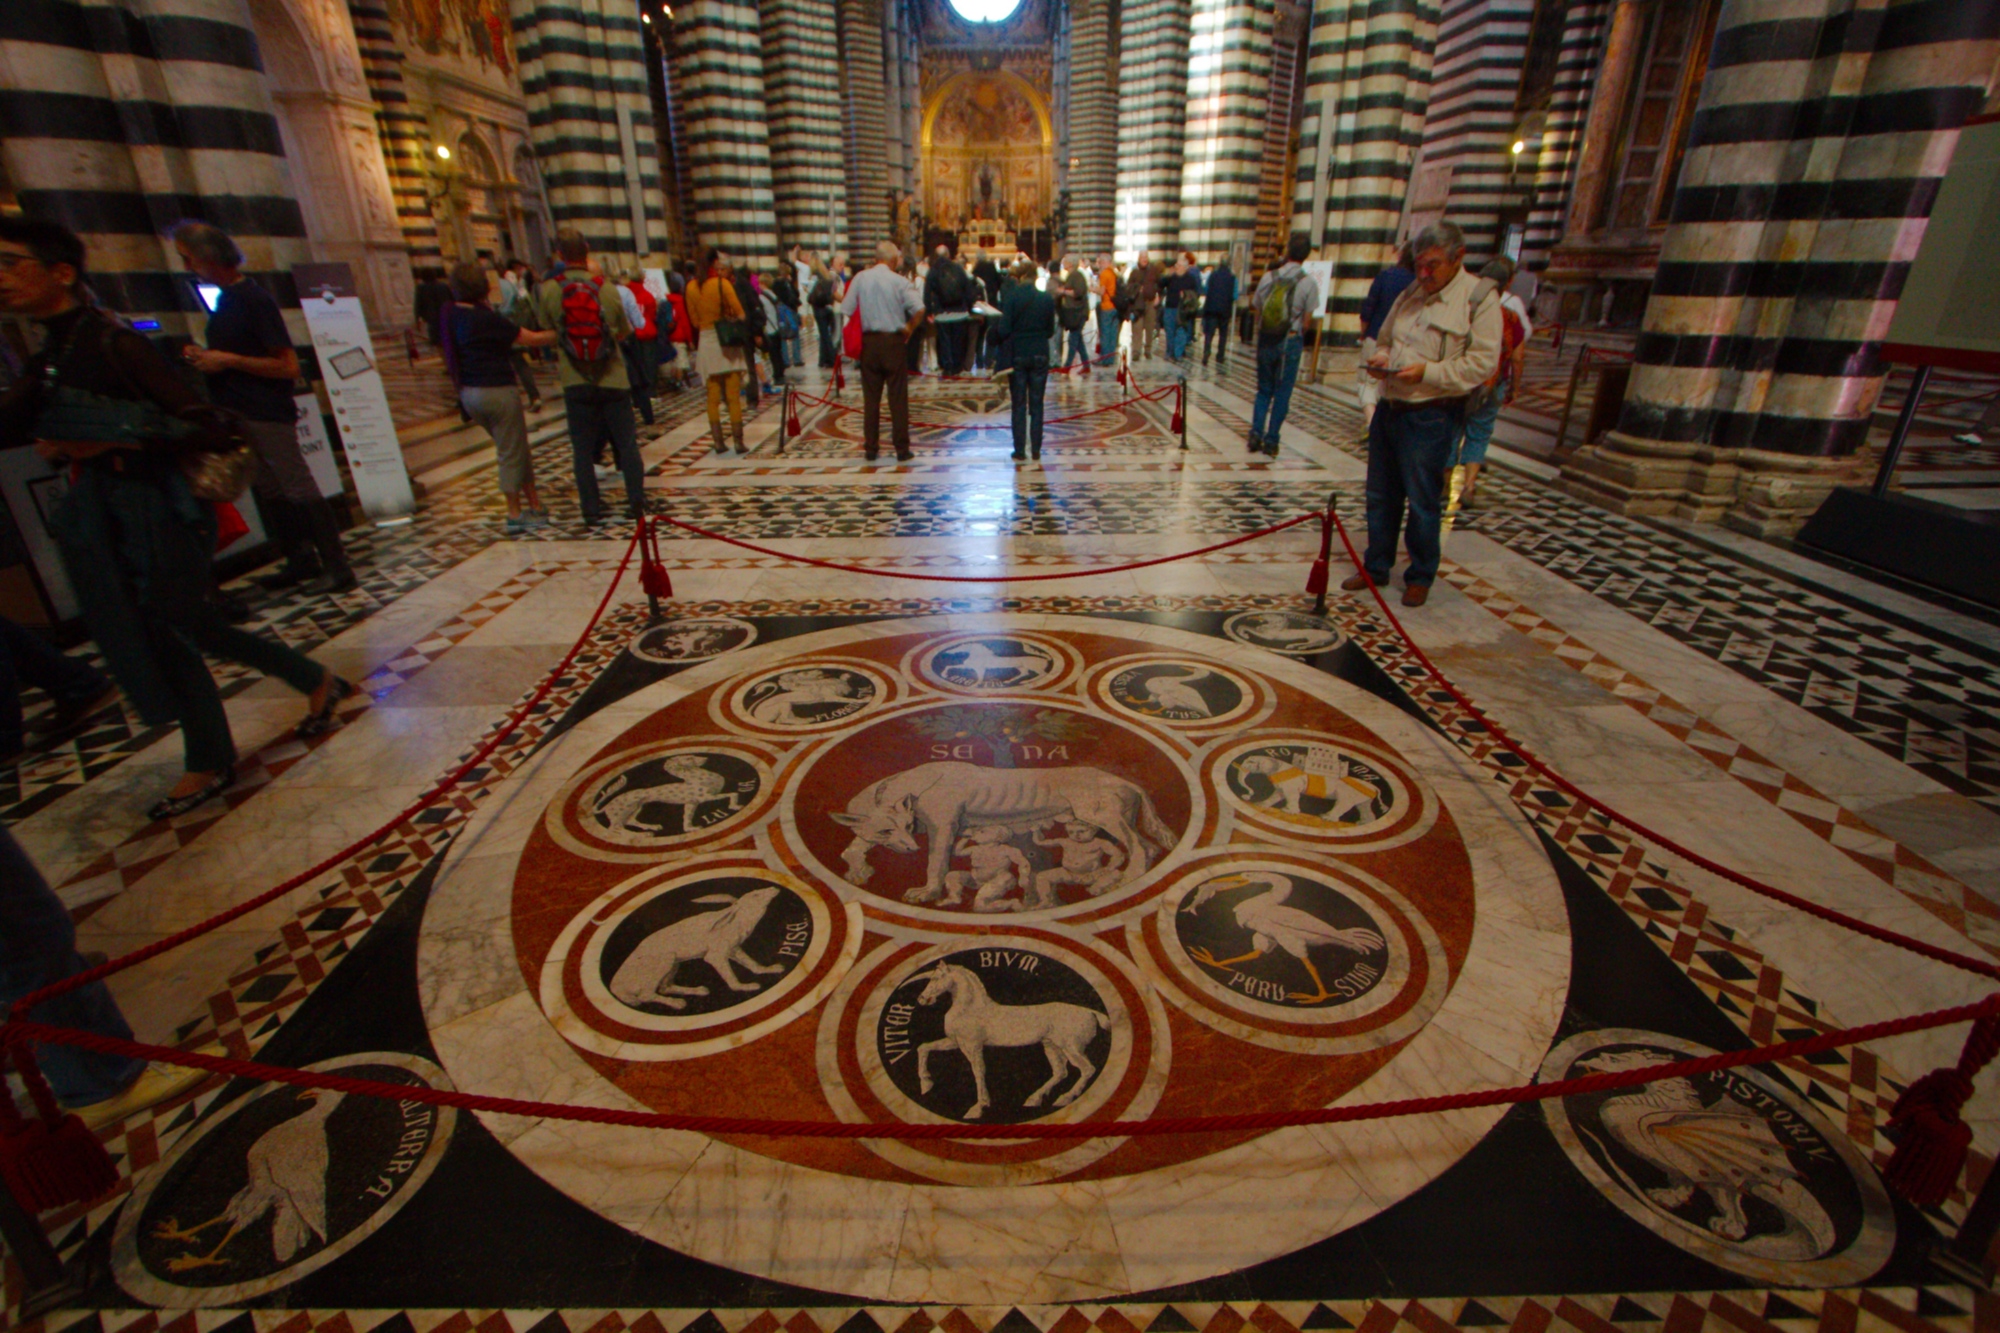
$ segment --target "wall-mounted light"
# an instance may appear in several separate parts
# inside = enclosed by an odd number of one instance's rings
[[[651,14],[641,13],[642,22],[650,26],[652,22]]]
[[[451,152],[448,146],[439,143],[436,147],[436,153],[439,159],[448,161],[451,157]]]
[[[1526,147],[1526,140],[1518,139],[1511,144],[1511,153],[1518,156],[1524,152]]]

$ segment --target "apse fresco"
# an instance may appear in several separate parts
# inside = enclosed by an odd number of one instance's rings
[[[506,0],[388,0],[388,10],[401,46],[420,50],[430,56],[473,66],[479,72],[496,71],[503,76],[513,76],[515,65],[510,13]]]

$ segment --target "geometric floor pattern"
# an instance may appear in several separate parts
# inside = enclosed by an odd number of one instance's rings
[[[1372,605],[1337,596],[1320,619],[1298,590],[1312,527],[1195,563],[1032,586],[915,587],[802,569],[670,529],[671,624],[619,603],[546,698],[453,794],[182,966],[135,973],[119,991],[147,1038],[385,1079],[572,1102],[799,1118],[1023,1123],[1416,1096],[1794,1038],[1969,997],[1952,976],[1849,946],[1834,967],[1821,938],[1550,791],[1423,676]],[[1223,1141],[834,1143],[654,1135],[212,1082],[106,1132],[122,1181],[109,1199],[43,1219],[63,1254],[92,1273],[89,1299],[37,1328],[538,1333],[1314,1333],[1318,1330],[1971,1330],[2000,1322],[1992,1296],[1939,1282],[1924,1258],[1992,1165],[1988,1124],[1951,1199],[1920,1213],[1881,1190],[1886,1105],[1956,1046],[1954,1035],[1831,1052],[1705,1083],[1482,1113]],[[1947,946],[2000,951],[1981,820],[2000,814],[2000,700],[1989,641],[1655,525],[1616,518],[1499,469],[1450,537],[1439,593],[1412,626],[1440,662],[1588,787],[1668,805],[1667,828],[1725,839],[1724,859]],[[1047,470],[1013,470],[988,387],[920,382],[917,462],[864,470],[839,412],[780,437],[773,403],[751,422],[749,457],[713,458],[693,395],[672,396],[647,448],[651,505],[687,522],[880,570],[1105,569],[1359,499],[1355,418],[1327,394],[1300,392],[1278,461],[1244,458],[1250,373],[1195,377],[1186,453],[1155,405],[1104,382],[1051,385],[1051,413],[1108,409],[1052,439]],[[329,738],[259,747],[232,797],[166,829],[141,825],[63,876],[90,947],[131,948],[317,857],[285,848],[278,815],[320,783],[387,810],[478,742],[580,628],[631,527],[579,523],[560,435],[536,447],[557,522],[528,541],[504,542],[486,472],[438,488],[407,527],[350,534],[363,587],[341,600],[257,596],[255,627],[309,650],[368,653],[368,687]],[[163,739],[120,720],[13,771],[0,815],[35,842]],[[296,1220],[255,1196],[257,1163],[315,1162]],[[1882,823],[1882,795],[1907,790],[1958,843]],[[261,699],[254,677],[218,673],[234,699]]]

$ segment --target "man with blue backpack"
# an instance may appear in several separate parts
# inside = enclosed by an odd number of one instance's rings
[[[643,479],[628,371],[619,346],[631,333],[617,285],[606,281],[590,264],[587,242],[579,232],[565,228],[555,238],[559,261],[537,292],[536,307],[540,325],[558,334],[557,378],[563,394],[580,507],[586,524],[602,523],[606,517],[593,464],[601,445],[607,440],[626,487],[627,517],[635,517],[644,510]]]

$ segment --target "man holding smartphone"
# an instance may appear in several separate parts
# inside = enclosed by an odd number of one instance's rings
[[[1410,555],[1402,604],[1413,608],[1425,604],[1440,561],[1442,504],[1453,444],[1463,424],[1468,396],[1488,380],[1498,363],[1502,337],[1500,302],[1491,292],[1474,306],[1477,278],[1464,267],[1465,240],[1458,226],[1441,221],[1421,231],[1412,245],[1416,278],[1391,307],[1364,369],[1382,385],[1382,399],[1370,423],[1366,492],[1368,538],[1363,569],[1341,585],[1348,591],[1389,583],[1400,528]]]

